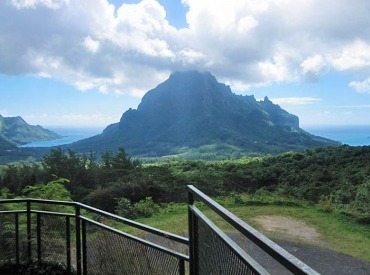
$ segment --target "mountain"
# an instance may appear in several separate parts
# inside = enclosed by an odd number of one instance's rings
[[[51,140],[61,138],[61,136],[49,130],[45,129],[39,125],[35,126],[30,125],[26,122],[20,117],[4,117],[0,115],[0,148],[4,147],[14,147],[35,141],[47,140]]]
[[[333,141],[312,135],[299,128],[299,119],[271,102],[267,97],[262,101],[258,101],[252,96],[237,95],[232,92],[229,86],[219,83],[210,72],[189,71],[187,72],[174,72],[167,80],[148,92],[143,98],[137,110],[129,109],[122,116],[119,122],[108,126],[101,134],[75,143],[69,146],[78,151],[85,151],[94,150],[100,152],[108,150],[113,150],[122,145],[130,155],[149,157],[179,154],[193,152],[197,154],[233,153],[254,154],[277,153],[290,150],[301,150],[305,148],[332,145],[338,145]]]

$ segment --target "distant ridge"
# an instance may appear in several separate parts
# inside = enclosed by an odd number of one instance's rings
[[[302,150],[306,148],[333,145],[340,145],[336,142],[312,135],[299,128],[299,119],[271,102],[267,97],[262,101],[256,101],[254,96],[243,96],[232,93],[230,87],[218,82],[210,72],[188,71],[186,72],[174,72],[167,80],[148,92],[143,98],[137,110],[129,109],[122,116],[120,122],[110,125],[99,135],[80,141],[68,146],[75,150],[85,152],[92,150],[99,152],[110,150],[115,150],[120,146],[125,147],[128,153],[134,156],[151,157],[184,154],[189,156],[189,152],[196,154],[215,154],[228,155],[236,153],[241,154],[255,154],[278,153],[290,150]]]
[[[0,115],[0,148],[12,148],[17,146],[35,141],[47,140],[51,140],[61,138],[61,136],[57,134],[38,125],[37,126],[29,125],[23,118],[19,116],[15,117],[4,117]]]

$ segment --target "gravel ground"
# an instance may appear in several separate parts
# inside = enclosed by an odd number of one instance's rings
[[[283,241],[276,241],[279,245],[298,258],[314,269],[321,274],[340,275],[356,274],[357,275],[370,275],[370,262],[363,261],[353,257],[326,249],[308,245],[299,244],[295,244],[291,242]]]
[[[279,245],[293,255],[321,274],[336,275],[370,275],[370,263],[347,255],[335,252],[331,250],[314,246],[303,244],[299,244],[289,241],[273,240]],[[292,273],[287,270],[255,245],[250,242],[245,240],[245,238],[241,239],[239,235],[231,233],[232,234],[227,234],[238,243],[253,258],[263,267],[272,274],[276,274],[283,275]]]

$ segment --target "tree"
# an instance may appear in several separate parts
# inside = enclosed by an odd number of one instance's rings
[[[26,186],[22,191],[22,195],[25,197],[30,198],[45,199],[49,200],[68,201],[72,201],[70,192],[69,192],[65,186],[65,184],[69,182],[69,180],[64,178],[59,178],[59,179],[52,181],[49,182],[45,184],[37,184],[33,186]]]

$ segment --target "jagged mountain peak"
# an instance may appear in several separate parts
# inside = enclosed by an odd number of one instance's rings
[[[253,153],[276,153],[288,150],[296,150],[308,147],[330,144],[330,141],[315,137],[300,129],[298,117],[289,113],[273,103],[266,96],[263,101],[258,101],[252,96],[235,95],[227,85],[218,82],[216,78],[210,72],[190,71],[172,73],[168,79],[147,93],[136,110],[130,109],[123,114],[119,123],[108,126],[101,135],[76,143],[74,149],[83,148],[90,151],[89,144],[104,150],[124,146],[131,155],[152,156],[160,156],[170,154],[177,154],[186,148],[190,150],[210,145],[222,144],[238,150]]]

